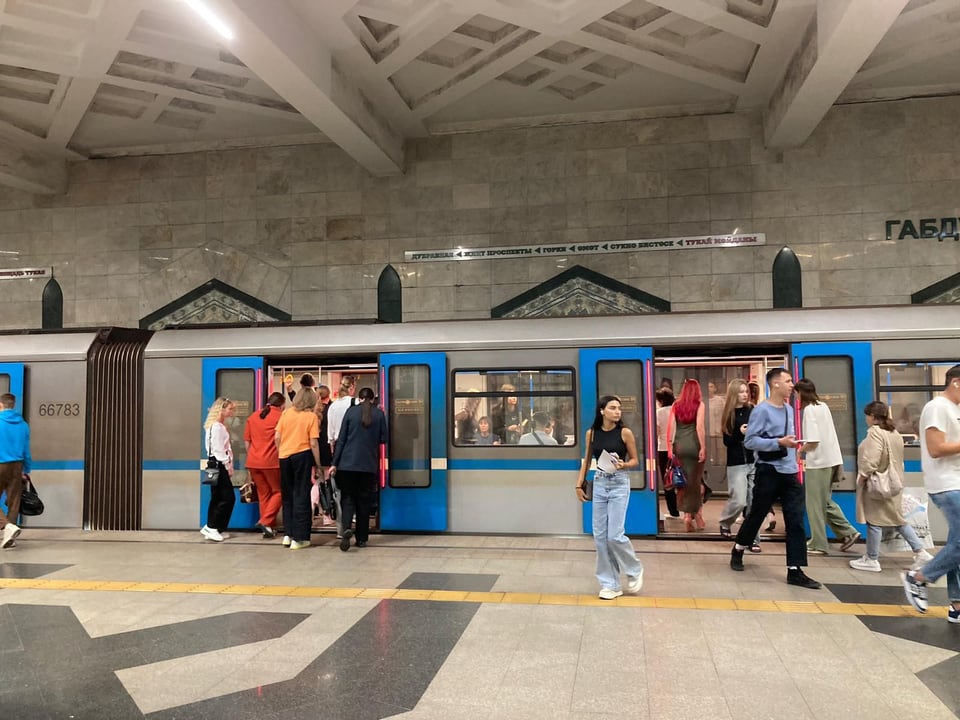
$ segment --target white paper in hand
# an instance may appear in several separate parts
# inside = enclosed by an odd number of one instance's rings
[[[607,473],[613,473],[617,472],[616,457],[605,450],[603,450],[597,460],[597,468],[601,471]]]

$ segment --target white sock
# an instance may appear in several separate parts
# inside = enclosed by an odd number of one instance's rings
[[[788,566],[788,571],[799,570],[799,567],[797,566]]]
[[[735,549],[739,551],[743,551],[743,550],[747,549],[747,546],[736,543],[735,545]]]

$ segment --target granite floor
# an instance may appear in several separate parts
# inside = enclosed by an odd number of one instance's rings
[[[590,538],[372,535],[369,547],[342,552],[324,535],[314,547],[293,552],[253,534],[236,534],[222,544],[207,543],[195,532],[88,533],[72,530],[28,530],[13,549],[0,551],[0,718],[99,720],[138,718],[193,719],[404,718],[408,720],[458,719],[757,718],[957,717],[960,703],[955,681],[960,662],[960,626],[947,624],[942,607],[921,618],[905,607],[897,573],[910,562],[906,556],[883,557],[883,573],[854,572],[846,564],[862,550],[811,559],[809,574],[825,584],[818,592],[786,586],[782,543],[765,542],[763,554],[747,556],[747,572],[733,574],[728,567],[729,543],[700,540],[635,540],[645,571],[643,593],[608,603],[597,600]],[[933,587],[932,604],[945,602],[943,587]]]

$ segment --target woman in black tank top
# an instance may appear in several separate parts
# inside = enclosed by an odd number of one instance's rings
[[[632,544],[624,532],[626,514],[630,491],[629,469],[639,467],[635,436],[630,429],[623,426],[620,399],[614,396],[602,396],[599,401],[596,415],[592,427],[587,431],[584,439],[585,453],[576,487],[577,496],[583,502],[587,502],[586,479],[591,457],[598,460],[604,451],[612,456],[613,464],[608,473],[597,468],[594,476],[592,499],[592,527],[597,553],[597,577],[601,587],[599,594],[600,599],[614,599],[623,594],[621,587],[621,574],[627,574],[627,592],[638,593],[642,587],[643,567],[635,554]]]

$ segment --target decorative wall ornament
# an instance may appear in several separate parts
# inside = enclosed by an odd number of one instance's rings
[[[492,318],[576,317],[581,316],[625,315],[655,312],[669,312],[671,307],[668,301],[581,266],[574,266],[491,310]]]
[[[291,315],[285,312],[218,280],[214,278],[140,320],[140,328],[154,330],[187,326],[285,321],[291,320]]]
[[[960,304],[960,272],[926,287],[911,295],[911,304]]]

